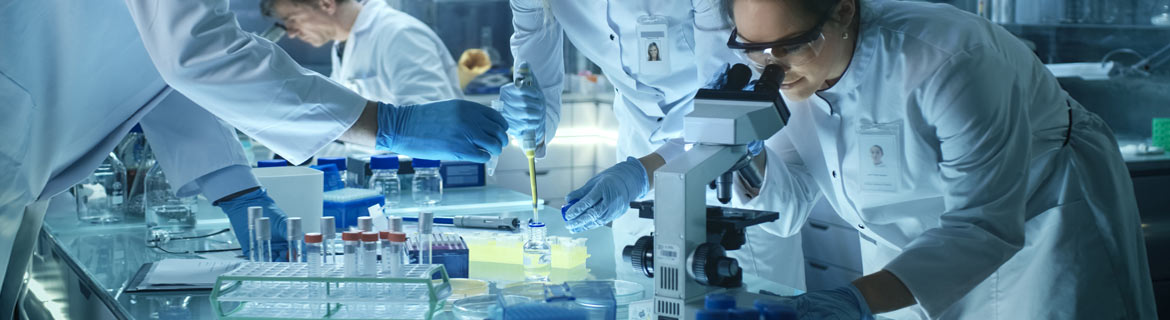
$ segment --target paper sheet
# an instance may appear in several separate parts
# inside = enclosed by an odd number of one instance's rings
[[[238,261],[211,260],[199,259],[167,259],[156,263],[154,268],[147,277],[146,282],[151,285],[178,284],[203,285],[210,285],[214,284],[218,276],[234,269],[242,262]]]

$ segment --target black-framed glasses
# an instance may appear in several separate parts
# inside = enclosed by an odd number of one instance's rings
[[[742,56],[760,68],[772,64],[782,64],[791,66],[804,64],[816,57],[823,47],[824,37],[822,30],[834,10],[828,10],[812,28],[796,36],[769,42],[743,42],[739,36],[737,28],[733,28],[727,44],[730,49],[739,49]]]

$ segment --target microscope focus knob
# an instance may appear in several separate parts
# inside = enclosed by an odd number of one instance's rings
[[[696,248],[688,260],[689,267],[687,271],[697,282],[703,285],[730,288],[740,287],[742,284],[742,270],[739,266],[737,260],[726,256],[726,252],[720,245],[713,243],[705,243]]]
[[[654,272],[653,249],[653,236],[643,236],[638,239],[634,245],[624,247],[622,254],[623,260],[631,265],[635,271],[640,273],[647,277],[653,278]]]

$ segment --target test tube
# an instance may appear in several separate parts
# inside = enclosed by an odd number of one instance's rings
[[[379,245],[380,251],[379,251],[382,256],[382,261],[381,259],[382,266],[379,271],[385,275],[389,275],[389,252],[391,244],[390,241],[390,231],[378,231],[379,239]]]
[[[322,265],[324,260],[324,252],[322,243],[324,239],[322,233],[309,233],[304,235],[305,249],[305,253],[304,257],[307,262],[307,267],[309,276],[314,277],[319,277],[321,274]]]
[[[324,263],[336,265],[335,253],[337,237],[336,234],[335,221],[333,216],[324,216],[321,218],[320,229],[323,236],[323,240],[322,244],[323,248],[322,254],[325,258]]]
[[[419,263],[426,265],[432,264],[432,247],[433,217],[433,213],[429,212],[420,212],[418,217],[419,219],[419,235],[418,239],[419,251]]]
[[[256,240],[257,236],[255,231],[256,227],[256,220],[263,216],[263,208],[259,206],[253,206],[247,208],[248,216],[249,247],[250,249],[248,260],[255,262],[260,261],[259,257],[259,253]]]
[[[343,261],[343,265],[344,275],[347,277],[353,277],[358,275],[358,261],[359,260],[358,249],[361,236],[359,232],[342,232],[342,238],[344,242]]]
[[[256,238],[257,246],[258,261],[263,262],[272,262],[271,241],[271,223],[268,217],[262,217],[256,220]]]
[[[377,260],[379,240],[379,234],[375,232],[362,232],[362,257],[360,258],[361,262],[361,275],[366,276],[373,276],[377,274]]]
[[[367,216],[357,217],[357,223],[358,229],[362,232],[373,232],[373,221],[371,217]]]
[[[303,229],[302,228],[301,218],[297,217],[291,217],[286,220],[287,224],[287,235],[286,239],[289,247],[288,254],[288,262],[302,262],[304,255]]]
[[[390,277],[397,278],[401,278],[405,276],[404,271],[404,264],[408,261],[406,257],[405,247],[406,237],[405,233],[399,232],[385,232],[389,241],[389,246],[383,248],[383,256],[384,274]],[[401,291],[402,284],[395,284],[390,287],[390,294],[394,295]]]
[[[403,232],[403,218],[399,216],[389,216],[389,224],[390,232]]]

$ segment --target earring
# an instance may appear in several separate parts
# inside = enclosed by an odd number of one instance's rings
[[[844,32],[842,38],[843,39],[847,39],[845,40],[849,39],[849,35],[848,32]]]

